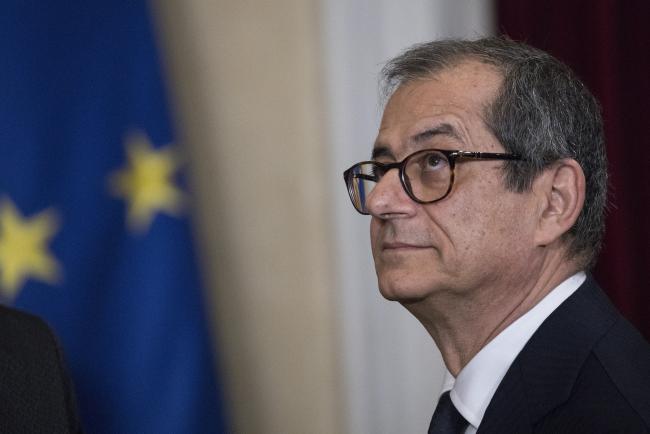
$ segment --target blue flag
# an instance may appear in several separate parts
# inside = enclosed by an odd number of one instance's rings
[[[0,153],[0,297],[3,302],[40,315],[48,321],[60,337],[75,385],[83,426],[89,433],[225,433],[223,407],[217,382],[209,332],[188,219],[188,194],[184,179],[185,160],[171,124],[149,12],[145,0],[67,1],[5,0],[0,17]]]

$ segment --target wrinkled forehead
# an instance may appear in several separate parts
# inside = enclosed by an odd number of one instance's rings
[[[424,131],[442,126],[451,132],[442,134],[456,139],[470,149],[475,140],[484,141],[486,134],[490,134],[485,121],[486,108],[493,102],[499,91],[502,81],[502,75],[495,67],[476,61],[467,61],[440,71],[427,77],[410,81],[399,86],[390,98],[385,108],[375,146],[390,147],[399,153],[401,148],[407,144],[409,137],[416,137]]]
[[[444,68],[430,74],[407,80],[396,87],[388,99],[384,107],[384,117],[390,116],[395,117],[395,110],[410,115],[426,112],[432,106],[454,106],[469,111],[480,113],[493,102],[498,94],[503,82],[503,73],[495,66],[472,59],[467,59],[448,67]]]

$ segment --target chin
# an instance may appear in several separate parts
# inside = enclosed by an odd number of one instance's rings
[[[415,282],[408,282],[409,278],[396,281],[388,282],[383,282],[379,278],[379,290],[381,295],[386,299],[390,301],[396,301],[405,304],[415,303],[428,297],[432,293],[429,289],[416,284]]]

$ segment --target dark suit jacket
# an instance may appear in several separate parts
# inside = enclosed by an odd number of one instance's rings
[[[38,317],[0,306],[0,433],[81,433],[71,383],[65,371],[61,352],[56,339],[47,325]]]
[[[574,433],[650,433],[650,346],[644,339],[616,310],[592,278],[588,277],[584,284],[551,314],[534,334],[510,367],[488,407],[477,434]]]

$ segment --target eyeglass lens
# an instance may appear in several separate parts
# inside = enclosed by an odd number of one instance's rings
[[[444,196],[448,191],[451,178],[451,170],[449,161],[445,155],[435,150],[428,150],[413,154],[404,161],[404,187],[409,195],[423,202],[434,201]],[[383,167],[372,162],[365,162],[352,167],[348,183],[348,190],[353,203],[357,210],[363,213],[368,213],[367,204],[367,199],[371,194],[374,188],[384,175]]]

